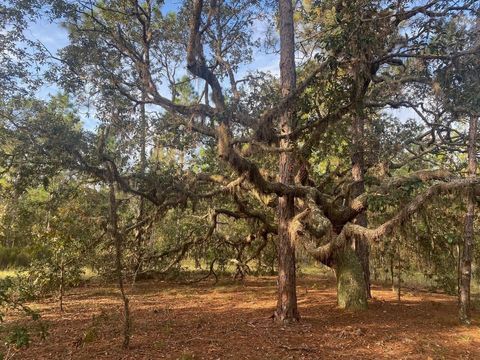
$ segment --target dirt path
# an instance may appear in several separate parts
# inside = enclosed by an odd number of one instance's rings
[[[134,325],[130,351],[121,350],[121,306],[116,288],[94,286],[72,290],[66,298],[64,314],[59,313],[56,304],[46,302],[35,305],[42,311],[42,317],[49,327],[49,335],[45,341],[34,337],[29,348],[16,353],[15,359],[191,359],[480,359],[480,314],[476,311],[472,327],[459,326],[456,317],[456,301],[454,297],[421,292],[407,293],[401,304],[397,304],[394,293],[374,286],[373,299],[367,311],[360,313],[350,313],[336,309],[334,287],[331,280],[311,277],[300,280],[298,290],[302,322],[286,327],[275,325],[269,317],[275,305],[275,278],[248,279],[244,284],[221,284],[214,287],[209,284],[183,286],[162,282],[147,282],[139,284],[130,294]]]

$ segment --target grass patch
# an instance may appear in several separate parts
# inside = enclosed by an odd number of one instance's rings
[[[98,277],[98,273],[94,270],[88,267],[83,269],[83,273],[81,277],[83,281],[84,280],[87,281],[93,279],[94,279]]]
[[[14,277],[22,272],[18,271],[20,270],[14,269],[4,269],[0,270],[0,279],[4,279],[8,277]]]

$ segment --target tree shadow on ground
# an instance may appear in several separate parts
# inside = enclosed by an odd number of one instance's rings
[[[406,294],[401,304],[396,301],[396,294],[385,288],[375,287],[369,309],[362,312],[348,312],[336,308],[334,283],[330,279],[309,277],[300,280],[298,289],[299,303],[302,319],[301,323],[284,326],[276,325],[270,317],[275,305],[275,278],[249,279],[242,284],[222,284],[218,287],[201,284],[180,287],[163,282],[141,283],[130,293],[133,321],[132,347],[128,350],[121,350],[121,335],[122,317],[120,300],[111,287],[105,288],[92,287],[85,293],[72,292],[66,299],[66,313],[60,314],[54,304],[42,303],[37,305],[43,309],[43,319],[50,325],[50,335],[45,341],[34,341],[30,347],[18,353],[18,359],[180,359],[274,359],[446,359],[480,359],[479,313],[474,313],[474,325],[470,327],[458,326],[455,298],[440,294],[418,293]]]

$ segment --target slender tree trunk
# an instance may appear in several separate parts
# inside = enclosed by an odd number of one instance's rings
[[[461,247],[460,243],[457,243],[456,247],[456,251],[457,259],[456,257],[457,263],[457,305],[460,306],[460,298],[461,278]]]
[[[475,196],[475,188],[472,184],[467,190],[467,211],[465,217],[465,221],[463,243],[463,247],[460,271],[461,269],[459,316],[461,322],[465,324],[470,324],[470,290],[472,263],[472,258],[474,234]],[[475,177],[477,169],[476,150],[477,127],[478,121],[477,117],[471,116],[469,123],[468,158],[468,172],[470,177]]]
[[[145,174],[147,163],[146,152],[147,124],[145,105],[144,101],[146,101],[146,95],[145,91],[142,91],[142,102],[140,105],[140,132],[139,136],[140,158],[140,167],[139,171],[142,177]],[[142,267],[144,252],[144,242],[146,234],[144,224],[136,229],[135,236],[137,252],[136,256],[135,275],[142,272]],[[145,199],[141,196],[139,200],[137,221],[139,222],[143,220],[145,216]]]
[[[139,170],[141,177],[145,176],[147,164],[146,147],[147,139],[148,123],[146,113],[146,102],[148,97],[148,93],[147,89],[149,86],[147,74],[142,71],[139,80],[142,85],[141,90],[139,141],[140,159]],[[145,240],[147,236],[144,225],[139,226],[136,230],[135,237],[137,250],[137,254],[133,283],[135,282],[137,274],[142,272],[143,259],[144,257]],[[149,20],[144,30],[144,34],[142,43],[143,47],[142,55],[142,59],[145,64],[150,64],[150,49],[152,37],[152,34],[150,26],[150,22]],[[140,195],[139,202],[137,221],[140,222],[144,220],[146,211],[145,209],[146,205],[144,197]],[[147,14],[151,14],[152,10],[152,5],[148,0],[145,10]],[[173,89],[173,93],[175,94],[175,89]]]
[[[393,254],[390,258],[390,267],[391,283],[391,287],[393,293],[395,290],[394,273],[394,256]]]
[[[60,268],[60,295],[59,299],[60,311],[62,312],[64,311],[63,306],[63,302],[65,283],[64,275],[65,273],[65,269],[63,261],[62,262]]]
[[[278,296],[275,319],[280,322],[289,322],[298,321],[300,317],[297,306],[296,285],[296,269],[295,248],[288,229],[294,214],[294,196],[284,196],[279,198],[278,210]],[[279,0],[280,28],[280,72],[282,95],[287,96],[294,90],[296,83],[294,37],[293,8],[291,0]],[[279,162],[279,169],[280,181],[285,184],[292,184],[294,180],[294,160],[291,154],[287,152],[281,152]],[[294,127],[294,113],[288,108],[281,116],[280,120],[281,134],[289,134]],[[288,148],[291,142],[287,137],[280,141],[280,148]]]
[[[195,269],[201,269],[201,264],[199,259],[197,255],[195,255],[194,258],[195,265]]]
[[[397,281],[397,301],[400,302],[401,300],[401,290],[402,278],[401,276],[402,272],[400,251],[399,250],[397,254],[398,258],[398,262]]]
[[[365,185],[364,180],[365,168],[364,129],[365,125],[363,112],[359,109],[354,116],[352,130],[352,146],[353,150],[352,155],[352,176],[354,183],[351,193],[352,200],[365,192]],[[356,237],[353,241],[353,246],[362,266],[362,270],[364,278],[365,288],[367,298],[371,298],[369,256],[370,251],[368,242],[361,238]],[[357,216],[354,222],[359,225],[367,228],[367,217],[365,211]]]
[[[118,219],[115,189],[113,182],[110,182],[109,186],[110,194],[109,192],[110,208],[110,225],[112,236],[114,241],[116,254],[115,255],[115,263],[117,279],[124,307],[124,334],[123,347],[128,349],[130,341],[131,323],[129,304],[129,299],[126,294],[124,286],[123,271],[123,237],[118,228]]]

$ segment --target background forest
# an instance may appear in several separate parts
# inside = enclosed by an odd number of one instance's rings
[[[476,211],[480,182],[477,174],[480,71],[480,1],[280,0],[191,0],[174,2],[155,0],[1,0],[0,5],[0,267],[5,271],[0,283],[0,304],[3,316],[23,311],[35,318],[42,314],[30,305],[35,301],[57,302],[58,312],[68,308],[68,293],[93,283],[116,284],[122,301],[122,343],[126,349],[135,330],[135,307],[128,298],[140,284],[159,279],[181,284],[208,283],[210,287],[227,278],[240,283],[248,278],[276,276],[276,306],[267,314],[282,326],[300,321],[303,306],[297,304],[297,276],[335,277],[336,305],[346,311],[365,310],[372,299],[372,285],[393,287],[400,302],[403,287],[418,287],[458,298],[458,323],[470,324],[478,301],[480,247]],[[5,326],[5,358],[29,344],[31,332],[48,333],[42,325]],[[66,45],[54,50],[31,33],[41,25],[65,33]],[[88,331],[80,341],[88,342]]]

